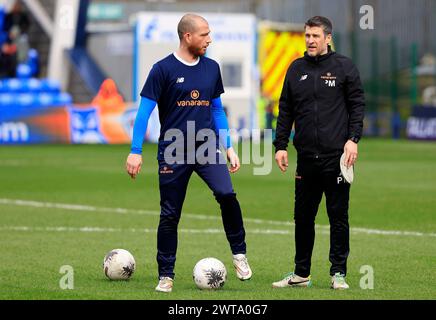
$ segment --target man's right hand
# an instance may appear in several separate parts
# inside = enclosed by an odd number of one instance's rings
[[[288,155],[286,150],[278,150],[275,155],[275,159],[277,163],[278,166],[282,172],[286,172],[288,165]]]
[[[126,169],[127,173],[131,176],[132,179],[135,179],[137,174],[140,172],[142,164],[142,155],[140,154],[135,154],[131,153],[127,158],[126,165]]]

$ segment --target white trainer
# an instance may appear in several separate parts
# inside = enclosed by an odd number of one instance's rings
[[[273,288],[296,287],[311,287],[312,285],[311,276],[306,277],[301,277],[292,272],[285,275],[285,276],[282,280],[275,282],[272,285]]]
[[[252,276],[252,271],[248,263],[248,261],[245,255],[246,254],[235,254],[237,255],[233,255],[233,265],[235,269],[237,277],[242,281],[247,280],[249,280]]]
[[[344,275],[340,273],[334,273],[336,274],[332,276],[331,281],[331,288],[336,290],[340,290],[349,289],[349,285],[346,283],[345,279],[345,275]]]
[[[155,289],[156,291],[169,293],[170,292],[172,291],[173,285],[174,280],[172,278],[168,277],[160,277],[159,282]]]

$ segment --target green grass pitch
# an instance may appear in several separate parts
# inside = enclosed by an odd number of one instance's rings
[[[179,240],[174,291],[169,295],[153,291],[157,282],[156,245],[159,205],[156,145],[144,146],[144,163],[142,171],[136,180],[131,180],[124,170],[124,163],[130,146],[63,146],[57,145],[0,147],[0,299],[237,299],[436,299],[436,143],[363,139],[359,145],[360,158],[355,170],[355,181],[351,189],[350,214],[350,252],[347,277],[351,290],[336,292],[329,288],[329,237],[328,220],[323,199],[317,218],[317,232],[312,264],[313,287],[308,289],[294,288],[272,289],[271,284],[293,269],[294,235],[292,222],[295,158],[295,151],[291,147],[289,172],[282,174],[274,164],[270,175],[254,176],[252,165],[245,165],[232,179],[243,211],[247,236],[248,257],[255,275],[250,281],[242,282],[236,278],[231,262],[231,255],[220,218],[219,208],[207,186],[195,175],[191,178],[179,228]],[[227,266],[228,278],[222,290],[206,292],[197,289],[192,279],[192,269],[197,261],[209,255],[220,259]],[[113,248],[128,249],[136,257],[137,269],[130,281],[115,282],[106,279],[102,270],[102,259]],[[64,264],[74,269],[74,290],[61,290],[59,283],[63,275],[59,271]],[[362,266],[372,266],[374,273],[374,289],[360,288]]]

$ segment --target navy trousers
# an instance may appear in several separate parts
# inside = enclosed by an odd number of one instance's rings
[[[189,180],[193,172],[197,173],[212,191],[221,209],[222,219],[226,236],[233,254],[246,253],[245,233],[240,206],[233,189],[228,169],[226,164],[168,164],[163,160],[159,160],[159,181],[160,185],[161,209],[160,219],[157,236],[157,257],[159,277],[169,277],[174,278],[174,270],[178,239],[177,228],[179,222]]]

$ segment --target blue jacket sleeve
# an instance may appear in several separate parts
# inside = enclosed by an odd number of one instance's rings
[[[216,129],[221,143],[227,149],[232,147],[231,142],[231,138],[230,138],[228,122],[223,107],[220,97],[218,97],[212,100],[212,112],[215,124]]]
[[[155,101],[148,98],[142,97],[140,103],[139,109],[135,121],[133,131],[133,135],[131,147],[131,153],[136,154],[142,154],[142,146],[145,134],[146,134],[148,122],[151,114],[157,103]]]

